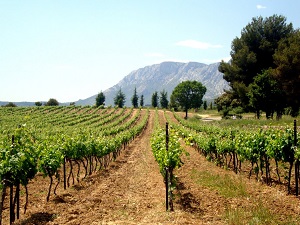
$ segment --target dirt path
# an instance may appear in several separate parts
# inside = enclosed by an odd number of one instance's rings
[[[68,192],[69,198],[68,202],[63,204],[68,204],[68,207],[64,207],[64,211],[60,211],[57,217],[51,224],[134,224],[138,221],[141,222],[148,217],[146,214],[154,214],[163,208],[163,183],[156,163],[151,155],[151,151],[149,151],[150,141],[149,141],[152,129],[152,122],[149,125],[142,135],[138,137],[127,147],[123,153],[115,162],[111,164],[107,170],[89,178],[87,183],[92,182],[92,185],[76,192]],[[151,113],[150,122],[153,116]]]

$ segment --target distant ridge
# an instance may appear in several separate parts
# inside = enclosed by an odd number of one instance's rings
[[[18,106],[35,106],[35,102],[29,102],[23,101],[25,102],[12,102]],[[5,105],[9,103],[8,101],[0,101],[0,106],[1,106]]]
[[[114,105],[113,99],[120,88],[126,97],[125,106],[131,106],[131,98],[136,87],[138,96],[144,95],[144,105],[150,105],[152,95],[155,91],[159,92],[163,90],[167,91],[169,98],[174,88],[181,82],[188,80],[195,80],[201,82],[207,89],[204,99],[211,101],[217,97],[224,93],[224,89],[229,89],[229,85],[223,78],[223,74],[218,71],[219,63],[209,64],[210,65],[196,62],[183,63],[177,62],[163,62],[163,63],[147,66],[131,72],[118,83],[112,87],[104,91],[106,98],[106,105]],[[76,105],[94,105],[97,94],[86,99],[77,101]]]

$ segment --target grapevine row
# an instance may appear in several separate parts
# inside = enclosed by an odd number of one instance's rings
[[[107,166],[110,161],[115,159],[120,153],[121,149],[139,134],[145,127],[148,120],[149,113],[147,110],[142,117],[140,109],[133,118],[128,121],[131,122],[121,129],[114,125],[115,132],[112,127],[109,132],[115,135],[98,136],[103,133],[96,130],[88,129],[76,129],[72,132],[65,132],[56,129],[42,133],[38,130],[32,129],[24,124],[13,131],[9,130],[3,132],[0,141],[0,190],[5,191],[7,187],[23,185],[26,191],[26,196],[28,196],[27,191],[27,184],[39,171],[50,178],[50,182],[47,200],[49,200],[50,192],[52,188],[54,175],[58,180],[62,177],[59,172],[64,162],[69,163],[71,168],[68,177],[68,181],[71,176],[74,177],[72,169],[72,162],[78,165],[78,171],[76,177],[78,182],[79,177],[80,165],[85,168],[85,176],[90,173]],[[55,193],[57,184],[53,192]],[[1,204],[3,204],[4,198]]]
[[[290,182],[291,184],[292,171],[293,165],[299,163],[299,155],[300,157],[299,145],[295,144],[295,135],[293,129],[289,128],[281,129],[271,129],[239,130],[232,128],[225,129],[201,123],[198,125],[187,121],[181,118],[175,113],[173,113],[174,117],[180,122],[180,125],[173,124],[180,133],[185,139],[188,144],[192,145],[207,158],[214,161],[217,165],[232,168],[236,172],[241,171],[242,163],[250,162],[251,166],[250,170],[248,171],[249,177],[254,173],[256,174],[256,178],[259,179],[259,172],[264,179],[266,183],[270,184],[272,180],[271,173],[271,163],[274,162],[278,182],[282,182],[279,164],[288,164],[288,175],[288,192],[291,192]],[[298,181],[296,179],[296,186]]]

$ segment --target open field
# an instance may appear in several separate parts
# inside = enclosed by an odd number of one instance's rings
[[[179,121],[175,118],[173,113],[167,111],[120,109],[66,108],[58,109],[52,109],[47,110],[25,109],[14,112],[8,111],[1,115],[1,139],[17,123],[23,124],[38,132],[51,128],[53,133],[46,133],[52,135],[64,131],[68,134],[73,135],[77,132],[85,132],[83,128],[90,128],[89,133],[106,135],[108,137],[116,135],[111,127],[118,127],[124,124],[124,130],[129,130],[141,123],[144,117],[148,120],[144,129],[127,143],[122,146],[118,156],[106,166],[99,164],[91,174],[85,177],[85,172],[82,168],[79,174],[79,183],[75,175],[78,166],[75,161],[67,164],[67,174],[69,174],[71,164],[74,171],[74,180],[70,176],[69,187],[64,191],[63,182],[59,183],[55,195],[51,191],[50,200],[46,201],[49,185],[49,177],[44,177],[40,171],[28,184],[29,201],[26,213],[21,209],[20,220],[16,220],[16,224],[156,224],[299,224],[300,205],[299,198],[292,194],[288,195],[286,189],[286,183],[283,171],[281,183],[272,182],[268,185],[262,180],[257,181],[254,175],[248,178],[248,171],[249,163],[244,162],[242,168],[236,175],[230,167],[218,166],[214,160],[209,161],[192,146],[187,144],[181,136],[180,144],[188,154],[182,156],[183,166],[175,170],[177,181],[174,199],[174,212],[165,212],[165,186],[157,164],[153,156],[150,144],[150,139],[154,129],[154,116],[158,112],[160,124],[163,128],[167,120],[171,123],[181,126]],[[4,207],[2,224],[9,224],[8,189]],[[25,203],[25,190],[21,186],[21,208]],[[271,177],[276,178],[275,170],[271,170]],[[34,127],[31,127],[31,123],[40,123]],[[260,125],[248,124],[252,128]],[[194,119],[197,124],[202,122]],[[222,123],[217,120],[212,123]],[[7,115],[11,112],[11,118]],[[129,127],[125,127],[126,122]]]

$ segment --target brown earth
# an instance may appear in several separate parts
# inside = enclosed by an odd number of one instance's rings
[[[226,213],[239,209],[250,209],[257,206],[261,206],[284,221],[296,221],[300,211],[299,199],[282,191],[275,187],[270,187],[255,181],[247,179],[246,176],[235,174],[231,171],[220,168],[207,160],[191,147],[181,143],[190,155],[183,157],[184,165],[175,171],[178,181],[175,195],[174,212],[165,212],[165,189],[163,180],[151,151],[150,139],[153,129],[155,112],[151,111],[148,125],[144,132],[129,144],[122,152],[115,162],[111,163],[109,167],[98,172],[83,180],[78,184],[72,185],[65,191],[60,183],[56,197],[52,194],[49,202],[45,202],[49,180],[38,175],[27,187],[30,193],[29,204],[26,214],[21,213],[21,220],[16,224],[51,224],[55,225],[66,224],[164,224],[246,224],[241,221],[230,222]],[[219,191],[203,185],[197,181],[197,174],[207,172],[220,176],[227,176],[234,180],[239,180],[245,184],[247,195],[243,197],[224,197]],[[8,210],[6,206],[3,220],[3,224],[8,224]],[[166,121],[161,110],[159,113],[161,125]],[[24,202],[24,191],[22,197],[22,205]],[[296,224],[300,222],[289,223]]]

